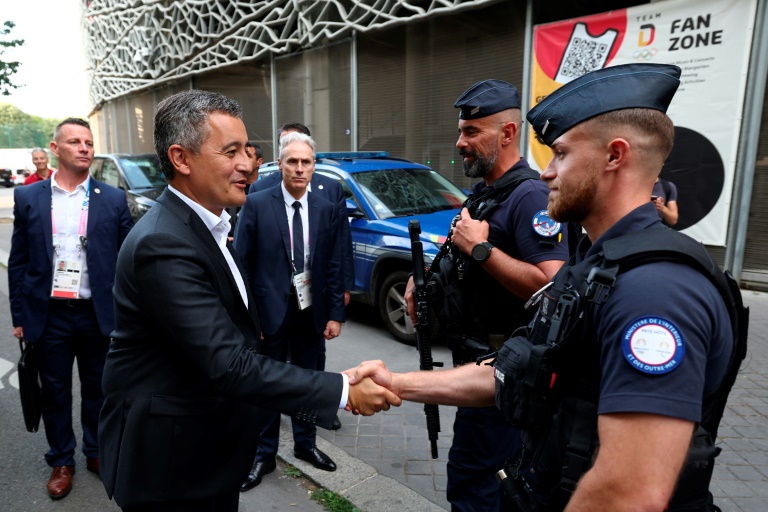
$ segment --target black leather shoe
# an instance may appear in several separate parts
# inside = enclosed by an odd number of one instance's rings
[[[312,449],[308,450],[295,446],[294,449],[294,454],[297,458],[308,462],[318,469],[326,471],[336,471],[336,464],[324,453],[315,446]]]
[[[265,475],[273,472],[276,468],[276,462],[274,458],[267,461],[256,462],[245,480],[240,487],[240,492],[245,492],[259,485]]]
[[[337,415],[334,419],[331,428],[333,430],[337,430],[341,428],[341,423]]]

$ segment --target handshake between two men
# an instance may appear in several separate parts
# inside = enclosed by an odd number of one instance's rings
[[[429,404],[434,404],[464,407],[482,407],[495,405],[495,383],[492,366],[469,364],[446,370],[436,371],[417,371],[405,373],[391,372],[381,360],[363,361],[359,366],[343,371],[349,378],[350,388],[347,409],[355,414],[369,415],[389,409],[391,405],[399,406],[403,400]]]
[[[370,416],[378,412],[389,410],[392,405],[399,407],[403,401],[400,398],[385,386],[376,382],[371,378],[361,373],[355,375],[351,369],[341,373],[346,373],[349,377],[349,391],[346,410],[351,411],[355,414],[361,414],[365,416]]]

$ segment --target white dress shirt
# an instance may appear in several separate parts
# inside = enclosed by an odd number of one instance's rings
[[[226,247],[227,237],[231,226],[229,222],[230,215],[224,208],[221,215],[217,216],[199,204],[177,190],[169,184],[167,188],[189,206],[198,215],[209,230],[227,262],[231,272],[235,280],[243,302],[247,309],[248,305],[248,300],[244,281],[236,264],[230,252]]]
[[[54,266],[56,259],[63,259],[71,261],[79,261],[81,279],[78,297],[82,299],[89,299],[93,296],[91,292],[86,253],[86,247],[82,247],[79,230],[79,226],[87,191],[90,184],[90,175],[81,183],[77,185],[74,191],[70,192],[57,184],[55,172],[51,177],[53,234],[54,254]],[[91,189],[89,200],[95,192]],[[82,235],[87,237],[87,228]],[[84,222],[87,227],[87,214]]]
[[[302,222],[304,246],[304,269],[310,269],[310,246],[309,231],[308,208],[308,194],[305,192],[302,197],[297,200],[301,203],[300,214]],[[293,205],[296,200],[287,190],[282,181],[280,186],[282,191],[288,223],[291,247],[291,256],[293,253],[293,222],[294,210]]]

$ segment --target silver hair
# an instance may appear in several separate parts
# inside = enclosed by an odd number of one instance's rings
[[[166,180],[172,180],[175,170],[168,156],[168,150],[172,145],[177,144],[198,155],[201,146],[209,134],[208,117],[214,113],[221,113],[238,118],[242,118],[242,110],[238,102],[223,95],[209,91],[195,90],[186,90],[163,99],[156,107],[154,123],[154,146]]]
[[[309,136],[302,133],[296,132],[289,132],[280,139],[280,143],[279,156],[282,161],[285,149],[290,143],[297,142],[302,142],[308,145],[312,151],[314,157],[316,153],[317,146],[315,141]]]

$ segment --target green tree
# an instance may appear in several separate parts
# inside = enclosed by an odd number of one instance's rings
[[[11,104],[0,103],[0,148],[19,148],[46,147],[52,139],[54,128],[62,119],[43,118],[27,114]]]
[[[3,23],[4,28],[0,28],[0,94],[7,96],[11,94],[11,90],[20,87],[11,81],[11,77],[16,71],[21,62],[15,61],[6,62],[2,57],[6,49],[24,45],[24,40],[18,39],[4,40],[15,26],[14,22],[6,21]]]

